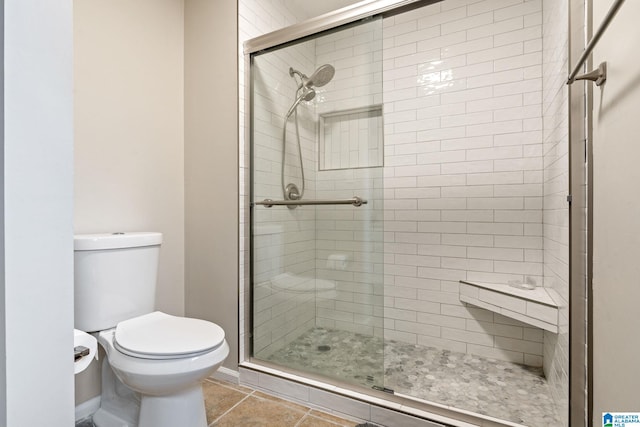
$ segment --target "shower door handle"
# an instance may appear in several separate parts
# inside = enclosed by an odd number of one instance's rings
[[[255,205],[262,205],[268,208],[275,206],[291,206],[314,205],[352,205],[355,207],[359,207],[364,204],[368,204],[367,200],[361,198],[357,196],[347,199],[321,200],[276,200],[268,199],[252,203]]]

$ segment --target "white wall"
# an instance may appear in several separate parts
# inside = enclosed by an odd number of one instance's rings
[[[330,63],[335,69],[335,75],[327,85],[318,89],[320,96],[315,102],[317,118],[313,121],[323,122],[318,116],[329,113],[335,121],[333,125],[327,127],[328,117],[324,123],[324,134],[316,131],[317,149],[320,153],[324,144],[333,146],[332,155],[326,159],[325,170],[317,171],[317,198],[322,199],[347,199],[357,195],[369,202],[365,205],[355,208],[351,206],[317,206],[316,241],[317,252],[316,273],[326,288],[328,283],[335,283],[335,294],[317,300],[317,326],[383,337],[383,311],[384,300],[383,279],[384,247],[383,242],[383,122],[383,19],[375,19],[356,26],[344,28],[316,39],[316,67]],[[361,119],[350,111],[378,107],[377,117]],[[319,168],[319,154],[315,154],[315,167]]]
[[[569,360],[569,212],[566,197],[569,192],[568,113],[568,87],[565,83],[568,66],[568,1],[550,0],[543,0],[543,118],[544,190],[543,212],[544,286],[554,291],[550,293],[559,307],[559,334],[544,331],[544,370],[560,415],[564,425],[568,425]]]
[[[239,129],[240,223],[239,271],[240,291],[240,359],[243,359],[247,338],[245,329],[248,325],[251,305],[247,300],[249,296],[248,257],[249,250],[248,231],[249,214],[248,209],[249,183],[244,180],[248,176],[249,160],[249,148],[245,140],[245,82],[245,58],[243,52],[243,43],[247,40],[298,22],[302,19],[288,9],[284,1],[277,0],[269,2],[254,0],[238,0],[238,8],[239,102]],[[295,93],[295,87],[291,78],[287,75],[289,66],[303,65],[304,70],[313,65],[313,55],[303,55],[296,49],[287,58],[291,61],[279,63],[285,79],[280,83],[285,86],[278,95],[275,109],[280,116],[283,109],[288,109]],[[268,172],[262,186],[257,188],[259,193],[256,198],[263,196],[272,198],[281,192],[279,181],[279,161],[280,152],[274,151],[270,157],[265,153],[264,160],[270,158],[274,161],[264,162],[264,172]],[[288,323],[295,329],[285,331],[286,337],[280,335],[274,336],[270,333],[277,329],[278,323],[271,322],[270,307],[281,300],[277,296],[266,301],[263,312],[266,322],[261,346],[266,347],[275,340],[288,339],[299,332],[292,321]],[[284,267],[284,251],[283,244],[279,244],[270,254],[266,250],[261,254],[264,258],[263,267],[260,273],[272,272],[274,264]],[[272,127],[270,120],[262,118],[262,136],[277,141],[280,137],[278,130],[281,118],[275,119]],[[290,255],[300,250],[308,254],[311,248],[295,248],[295,232],[291,235]],[[303,214],[299,210],[285,213],[278,220],[285,220],[289,215],[299,217]],[[264,83],[271,83],[280,77],[267,75]],[[307,156],[303,155],[309,164],[313,157],[309,150],[305,149]],[[262,212],[268,215],[262,218],[265,223],[272,221],[270,212]],[[291,308],[286,303],[280,305],[280,313]],[[276,314],[274,320],[279,323],[285,318]],[[265,62],[267,74],[271,65]],[[267,294],[262,294],[267,298],[271,298],[267,288]],[[267,247],[270,242],[263,239]],[[266,229],[264,239],[268,238]],[[315,168],[307,167],[309,171]],[[302,272],[298,268],[296,273]],[[312,247],[314,242],[309,241]]]
[[[593,425],[601,425],[603,411],[640,411],[640,401],[638,397],[640,346],[637,329],[640,324],[640,311],[637,306],[640,299],[640,265],[638,261],[640,244],[640,201],[637,196],[640,173],[638,162],[640,155],[638,111],[640,111],[640,64],[635,47],[640,45],[640,27],[637,22],[640,11],[640,2],[628,1],[622,7],[593,53],[594,68],[602,61],[607,61],[608,69],[607,82],[602,86],[593,88],[593,281]],[[594,28],[600,25],[611,4],[609,0],[593,0],[593,16]]]
[[[74,102],[75,160],[74,233],[129,231],[158,231],[163,233],[156,303],[159,310],[178,315],[184,314],[185,289],[184,246],[184,90],[183,55],[184,20],[182,0],[103,1],[95,0],[75,0],[74,5]],[[79,404],[100,393],[100,363],[93,363],[89,369],[76,377],[76,400]]]
[[[4,202],[3,225],[3,296],[0,312],[3,322],[0,330],[1,370],[5,375],[0,375],[0,425],[10,426],[42,425],[68,426],[73,424],[73,364],[70,357],[73,346],[73,142],[72,69],[73,42],[72,35],[72,3],[67,0],[51,1],[27,0],[16,2],[3,2],[4,21],[3,74],[4,87],[3,182]]]
[[[542,334],[540,330],[483,309],[460,303],[458,296],[458,280],[495,283],[531,278],[542,286],[542,191],[542,2],[538,0],[505,2],[485,1],[441,2],[385,19],[384,30],[385,182],[385,308],[385,337],[537,366],[542,366]]]
[[[263,357],[294,339],[315,324],[315,296],[313,292],[300,292],[305,289],[312,290],[314,286],[316,249],[314,240],[316,215],[314,207],[290,209],[283,207],[268,208],[256,206],[254,213],[253,277],[254,281],[254,353]],[[308,74],[312,72],[315,65],[315,41],[308,41],[254,57],[253,65],[254,107],[253,123],[254,141],[253,151],[255,176],[253,188],[253,199],[283,199],[281,175],[284,117],[294,101],[299,80],[295,80],[289,74],[290,67]],[[315,164],[315,128],[313,103],[302,102],[297,109],[301,149],[305,180],[303,188],[294,116],[290,117],[287,123],[284,185],[294,183],[300,191],[304,191],[304,198],[315,198],[316,169]],[[281,10],[282,6],[272,8],[271,13],[286,15],[286,10]]]
[[[546,101],[547,131],[543,132],[543,9],[541,0],[518,0],[508,2],[472,1],[438,3],[384,19],[382,39],[359,27],[320,38],[316,42],[316,67],[326,62],[336,66],[336,78],[320,91],[320,100],[315,100],[317,113],[381,103],[380,92],[374,89],[383,82],[385,135],[384,180],[385,337],[484,355],[539,366],[543,365],[543,331],[487,311],[462,304],[458,299],[458,279],[501,283],[529,278],[566,294],[567,266],[567,205],[561,203],[567,190],[565,115],[554,114],[566,106],[566,95],[560,78],[567,38],[562,36],[562,13],[548,12],[559,24],[551,27],[548,36],[548,68]],[[337,221],[317,209],[317,277],[335,280],[341,293],[335,301],[320,301],[317,324],[369,333],[382,326],[382,319],[372,319],[379,298],[369,296],[364,304],[354,304],[355,295],[363,302],[364,294],[345,292],[361,278],[365,284],[375,277],[376,263],[363,263],[330,236],[364,235],[358,221],[343,211]],[[345,197],[368,190],[353,179],[371,168],[354,171],[317,171],[316,192],[319,198]],[[327,257],[340,249],[352,258],[343,272],[328,268]],[[566,345],[557,347],[555,337],[548,335],[548,356],[566,360]],[[279,175],[278,167],[257,172],[256,189],[269,184],[268,174]],[[269,27],[265,22],[283,22],[265,13],[262,18],[244,18],[255,27]],[[366,71],[367,61],[383,61],[384,72]],[[543,259],[543,221],[546,225],[547,259],[546,280]],[[378,99],[362,99],[371,86]],[[384,44],[381,57],[372,47],[380,41]],[[559,362],[556,371],[558,379],[567,379]],[[260,138],[277,140],[280,136],[275,132]],[[543,198],[550,209],[543,219]],[[267,115],[260,120],[275,120]]]
[[[6,362],[6,325],[5,316],[0,316],[0,415],[0,420],[6,422],[7,407],[6,400],[6,373],[7,369]],[[5,221],[4,206],[4,198],[5,190],[4,185],[0,187],[0,203],[2,214],[1,221],[0,234],[2,242],[0,245],[0,271],[2,286],[0,286],[0,306],[3,314],[5,310],[5,293],[6,287],[5,282],[5,246],[4,239],[5,235],[4,230]],[[2,159],[2,173],[4,173],[5,121],[4,109],[5,111],[4,83],[0,87],[0,91],[2,95],[2,103],[0,107],[2,114],[2,119],[0,122],[0,126],[2,133],[2,144],[3,150],[0,151],[0,159]],[[3,61],[5,63],[4,22],[4,15],[5,13],[4,6],[0,9],[0,43]],[[1,73],[3,83],[5,80],[5,70],[3,66]]]

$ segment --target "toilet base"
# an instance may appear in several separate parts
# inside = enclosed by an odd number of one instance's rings
[[[207,427],[206,416],[202,387],[199,383],[194,386],[178,393],[173,394],[169,396],[141,396],[140,413],[138,427],[173,427],[177,426],[186,427]]]
[[[117,378],[112,369],[107,358],[103,358],[102,367],[102,388],[101,407],[93,416],[93,422],[98,427],[207,427],[204,399],[201,382],[197,382],[190,387],[178,392],[168,395],[158,396],[146,395],[133,391],[126,386]]]
[[[140,403],[140,394],[135,392],[127,387],[118,380],[112,370],[107,358],[105,357],[102,362],[102,391],[100,407],[93,416],[93,423],[98,427],[136,427],[137,425]]]

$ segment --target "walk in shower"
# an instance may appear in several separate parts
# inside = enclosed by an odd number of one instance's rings
[[[249,42],[248,54],[248,141],[250,250],[248,261],[251,296],[250,357],[256,362],[375,393],[382,391],[423,403],[449,407],[484,418],[534,427],[567,425],[568,382],[568,112],[566,87],[568,6],[564,0],[447,0],[416,2],[279,43]]]

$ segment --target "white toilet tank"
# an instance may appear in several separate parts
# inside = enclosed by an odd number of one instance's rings
[[[74,236],[74,260],[75,328],[87,332],[106,330],[116,326],[118,322],[152,312],[155,308],[155,297],[159,252],[163,234],[154,232],[130,232],[132,233],[88,234]]]

